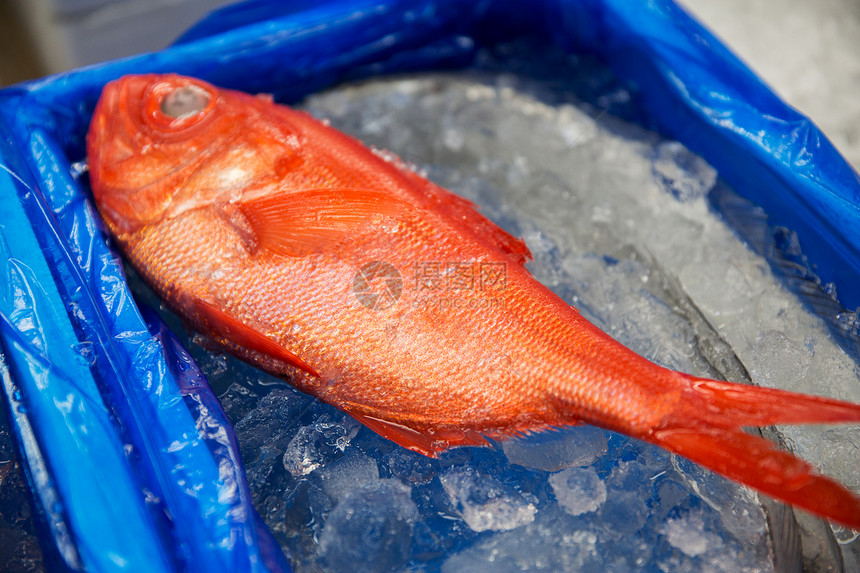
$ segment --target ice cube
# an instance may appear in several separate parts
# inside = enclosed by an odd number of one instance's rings
[[[588,528],[588,524],[561,511],[557,507],[539,512],[534,521],[514,530],[480,537],[476,543],[449,557],[444,563],[441,569],[443,573],[457,573],[461,572],[480,573],[548,572],[569,571],[597,573],[608,570],[603,566],[604,556],[600,555],[598,541],[599,531]]]
[[[304,476],[314,471],[323,463],[323,459],[317,447],[317,442],[319,438],[319,434],[312,426],[304,426],[299,429],[295,435],[290,441],[282,457],[282,461],[284,468],[294,476]]]
[[[554,474],[549,477],[549,483],[558,502],[568,513],[575,516],[595,511],[607,500],[607,492],[606,487],[594,469],[586,468],[571,468]]]
[[[703,531],[703,520],[699,514],[692,514],[681,517],[668,519],[659,530],[661,534],[665,535],[671,545],[691,557],[699,556],[709,549],[714,547],[720,540],[715,536]]]
[[[336,500],[344,497],[357,488],[368,486],[379,480],[379,470],[375,460],[354,448],[350,448],[343,457],[327,464],[314,475],[320,482],[324,491],[331,497]]]
[[[680,201],[685,202],[703,198],[716,182],[717,173],[705,160],[691,152],[679,142],[669,141],[657,145],[652,165],[653,174],[657,182]]]
[[[532,521],[537,510],[534,504],[526,499],[513,488],[502,483],[491,476],[480,472],[472,467],[454,467],[440,475],[442,485],[456,511],[466,522],[473,531],[505,531],[517,528]]]
[[[338,458],[338,452],[342,452],[359,431],[359,424],[352,418],[342,417],[335,420],[330,417],[321,417],[313,425],[300,427],[287,446],[282,458],[284,468],[294,476],[303,476],[309,474],[326,462]]]
[[[556,471],[566,468],[590,465],[607,450],[607,432],[589,425],[552,432],[545,432],[522,439],[513,439],[503,442],[502,447],[510,463],[526,467],[548,471]]]
[[[346,495],[329,514],[319,537],[320,560],[332,571],[378,572],[397,570],[405,564],[409,556],[413,528],[419,512],[410,495],[411,488],[394,479],[382,479],[359,487]]]

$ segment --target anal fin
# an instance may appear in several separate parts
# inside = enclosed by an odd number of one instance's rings
[[[450,447],[461,446],[484,446],[488,444],[487,440],[480,434],[471,430],[441,429],[435,429],[431,432],[422,432],[401,424],[396,423],[365,414],[359,413],[346,409],[350,415],[373,431],[405,448],[435,459],[439,454]]]
[[[194,310],[213,333],[235,344],[261,353],[300,369],[316,377],[321,377],[318,372],[291,351],[240,321],[214,305],[196,297],[192,302]]]

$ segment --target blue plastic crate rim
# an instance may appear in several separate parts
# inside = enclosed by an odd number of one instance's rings
[[[36,503],[49,566],[54,570],[124,571],[289,571],[289,565],[253,508],[232,429],[208,385],[186,353],[156,319],[141,313],[129,293],[117,255],[108,249],[104,230],[72,163],[84,160],[84,139],[93,108],[104,83],[128,73],[172,72],[196,76],[223,87],[273,94],[286,103],[338,82],[375,74],[471,65],[479,48],[529,35],[570,53],[594,53],[634,89],[650,124],[705,157],[737,191],[767,209],[773,223],[794,229],[821,279],[836,284],[843,304],[852,308],[860,304],[860,178],[812,123],[782,102],[710,33],[669,0],[626,2],[619,0],[521,0],[469,2],[450,0],[332,0],[283,2],[253,1],[222,9],[200,23],[171,48],[45,78],[0,91],[0,323],[2,346],[0,379]]]

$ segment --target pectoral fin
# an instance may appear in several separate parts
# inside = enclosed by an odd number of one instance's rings
[[[285,256],[299,257],[330,248],[357,234],[367,226],[384,218],[396,218],[405,216],[411,208],[406,202],[379,191],[357,188],[322,188],[280,193],[254,199],[241,203],[237,206],[250,226],[259,247]]]

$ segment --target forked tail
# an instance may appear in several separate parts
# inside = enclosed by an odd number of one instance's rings
[[[716,472],[790,504],[851,527],[860,529],[860,498],[837,482],[816,472],[811,465],[789,453],[780,450],[770,441],[745,433],[741,427],[781,424],[847,423],[860,422],[860,405],[802,394],[752,386],[687,377],[690,384],[684,405],[659,426],[647,434],[644,439],[700,464]]]

